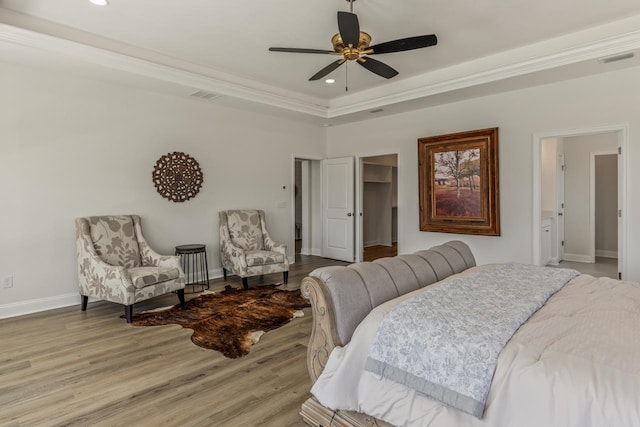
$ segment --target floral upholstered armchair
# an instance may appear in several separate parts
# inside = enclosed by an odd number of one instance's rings
[[[229,210],[219,212],[220,246],[221,260],[225,281],[229,271],[242,278],[243,287],[248,290],[248,277],[272,273],[283,272],[283,280],[286,285],[288,281],[289,264],[286,254],[286,245],[275,243],[269,235],[266,228],[264,211],[260,210]]]
[[[185,280],[179,257],[159,255],[149,247],[142,234],[139,216],[96,216],[76,219],[76,233],[79,289],[82,301],[81,310],[86,311],[89,296],[125,305],[126,322],[131,323],[134,303],[174,291],[178,292],[179,302],[184,303],[184,294]]]

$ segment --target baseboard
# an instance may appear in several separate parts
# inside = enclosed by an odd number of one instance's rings
[[[214,279],[219,278],[224,276],[222,267],[218,267],[220,268],[211,269],[210,268],[208,272],[209,274],[209,279]]]
[[[320,249],[310,248],[301,248],[301,255],[306,255],[321,256],[321,251]]]
[[[72,293],[49,297],[30,300],[7,304],[0,305],[0,319],[14,317],[54,309],[76,305],[80,305],[80,297],[79,293]],[[221,268],[209,269],[209,279],[214,279],[223,277],[223,270]],[[89,297],[89,302],[98,301],[98,299]],[[289,257],[291,263],[293,258]]]
[[[79,293],[71,293],[62,295],[44,298],[41,298],[13,303],[0,305],[0,319],[14,317],[54,309],[76,305],[80,305],[80,297]]]
[[[618,258],[618,254],[617,251],[603,250],[596,249],[595,254],[597,257],[614,258]]]
[[[564,252],[564,260],[569,261],[579,262],[586,263],[593,263],[596,261],[591,256],[587,255],[577,254],[572,254]]]
[[[560,262],[558,258],[556,257],[549,259],[549,261],[544,265],[550,265],[555,266],[559,265]]]
[[[363,242],[363,246],[366,247],[375,246],[380,244],[378,240],[374,240],[376,241]]]
[[[289,264],[291,264],[295,263],[295,256],[291,256],[287,257]]]

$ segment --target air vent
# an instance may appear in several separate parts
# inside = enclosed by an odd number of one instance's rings
[[[385,110],[381,108],[377,108],[377,109],[370,110],[370,113],[378,113],[383,111]]]
[[[212,93],[200,90],[197,91],[192,93],[191,92],[190,96],[210,101],[215,99],[219,97],[219,95]]]
[[[598,59],[599,62],[605,64],[624,60],[633,58],[635,56],[633,52],[631,52],[627,53],[601,58]]]

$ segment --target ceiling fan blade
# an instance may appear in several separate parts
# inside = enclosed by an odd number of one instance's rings
[[[357,47],[359,43],[360,33],[359,22],[357,16],[353,13],[338,11],[337,14],[339,32],[343,42],[346,47],[350,44],[354,47]]]
[[[431,34],[400,39],[382,43],[369,47],[373,52],[367,54],[380,54],[397,52],[411,50],[437,45],[437,38],[435,34]]]
[[[364,57],[360,57],[357,61],[360,65],[372,72],[382,77],[389,79],[397,75],[398,71],[387,65],[383,63],[372,58]]]
[[[318,80],[324,77],[336,69],[346,61],[345,59],[340,59],[340,60],[333,62],[319,71],[309,79],[309,81],[313,81]]]
[[[334,54],[337,52],[333,51],[316,49],[294,48],[271,47],[270,46],[269,51],[278,52],[302,53],[319,54]]]

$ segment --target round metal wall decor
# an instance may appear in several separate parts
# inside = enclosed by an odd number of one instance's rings
[[[181,152],[173,152],[163,156],[158,159],[155,165],[152,175],[153,181],[158,192],[161,196],[175,202],[183,202],[196,196],[202,186],[203,180],[203,175],[198,163],[193,157]]]

